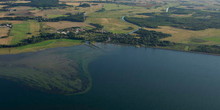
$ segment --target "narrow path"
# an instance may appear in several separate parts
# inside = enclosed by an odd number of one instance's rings
[[[128,34],[132,34],[140,30],[141,27],[139,27],[139,28],[128,33]],[[125,16],[122,16],[121,20],[125,22],[130,23],[125,20]]]

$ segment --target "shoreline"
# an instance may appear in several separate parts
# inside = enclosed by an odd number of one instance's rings
[[[125,46],[129,46],[139,48],[149,48],[154,49],[167,50],[179,52],[192,53],[197,54],[210,55],[216,56],[220,56],[220,54],[211,53],[199,52],[195,51],[191,51],[179,50],[181,49],[177,50],[179,49],[174,49],[163,47],[159,47],[145,46],[138,46],[138,47],[133,45],[125,44],[121,44],[107,43],[109,44],[118,45]]]
[[[45,50],[50,49],[64,47],[70,47],[80,45],[85,45],[82,43],[78,43],[80,44],[73,44],[60,46],[46,47],[47,48],[43,47],[40,47],[36,49],[35,48],[35,47],[27,48],[27,52],[26,50],[20,50],[19,52],[19,47],[8,48],[0,48],[0,55],[14,55],[19,54],[32,52],[36,52]],[[207,55],[220,56],[220,54],[212,53],[203,52],[195,51],[187,51],[179,49],[174,49],[167,47],[169,48],[165,47],[160,47],[144,46],[138,46],[138,47],[133,45],[125,44],[120,44],[108,43],[106,44],[111,44],[125,46],[132,46],[138,48],[150,48],[155,49],[168,50],[173,51],[184,52],[189,53],[202,54]],[[1,49],[3,50],[4,49],[9,50],[6,52],[1,52]],[[13,52],[11,52],[11,49],[17,49]],[[98,43],[100,42],[96,42],[94,43]],[[31,50],[32,48],[34,49],[32,50]],[[27,46],[29,46],[28,44]]]

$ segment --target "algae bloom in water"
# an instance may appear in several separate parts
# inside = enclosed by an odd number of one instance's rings
[[[102,53],[101,49],[96,49],[86,46],[82,45],[80,46],[68,47],[45,50],[40,52],[28,53],[13,55],[4,55],[0,56],[0,78],[3,78],[18,82],[29,87],[52,93],[66,94],[81,93],[86,91],[90,88],[91,84],[91,79],[87,69],[89,62],[91,61]]]

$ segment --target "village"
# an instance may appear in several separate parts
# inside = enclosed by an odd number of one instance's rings
[[[85,32],[86,30],[86,29],[78,27],[70,27],[72,28],[61,29],[57,31],[58,34],[62,34],[66,35],[71,32],[76,33],[74,34],[78,34],[80,32]]]

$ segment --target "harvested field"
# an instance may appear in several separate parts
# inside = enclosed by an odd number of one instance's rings
[[[62,21],[59,22],[45,22],[45,26],[46,25],[53,28],[57,30],[62,29],[73,27],[84,27],[91,26],[85,23],[77,22]]]
[[[9,17],[7,16],[8,12],[0,12],[0,17]]]
[[[8,14],[12,13],[16,16],[33,16],[33,13],[30,11],[34,8],[32,7],[24,6],[21,6],[17,7],[10,8],[13,9],[17,10],[9,13]]]
[[[6,37],[8,38],[4,38],[0,39],[0,45],[5,45],[10,44],[10,42],[12,39],[12,37]]]
[[[172,14],[171,17],[191,17],[192,15],[193,14],[182,15],[176,14]]]
[[[22,6],[18,6],[20,7],[14,7],[9,9],[14,9],[17,11],[10,11],[12,12],[6,11],[0,13],[0,17],[8,17],[23,16],[33,16],[33,13],[31,11],[32,7]]]
[[[75,8],[67,8],[65,9],[55,9],[41,10],[35,10],[31,11],[34,15],[35,16],[40,16],[48,18],[52,16],[56,16],[65,15],[66,13],[70,13],[74,14],[78,12],[73,9]]]
[[[161,26],[157,29],[147,28],[144,29],[158,31],[160,32],[167,33],[172,35],[172,37],[169,37],[162,40],[166,40],[178,43],[192,43],[196,44],[194,43],[207,44],[220,44],[220,39],[219,42],[211,40],[215,38],[220,38],[220,29],[209,29],[198,31],[194,31],[190,30],[180,29],[172,27],[166,26]]]
[[[0,5],[0,9],[6,6],[8,5]]]
[[[0,28],[0,38],[6,36],[8,36],[8,33],[10,29],[9,28],[1,27]]]
[[[0,20],[0,23],[7,23],[18,24],[23,22],[21,21],[16,21],[4,20]]]
[[[132,30],[125,30],[129,27],[133,27],[131,28],[137,29],[138,27],[132,24],[125,22],[120,19],[110,18],[92,18],[94,19],[89,19],[89,22],[95,23],[103,25],[105,30],[115,33],[128,33]]]
[[[0,45],[7,44],[10,42],[11,38],[7,37],[8,38],[1,38],[4,37],[8,36],[10,29],[11,28],[0,28]]]

